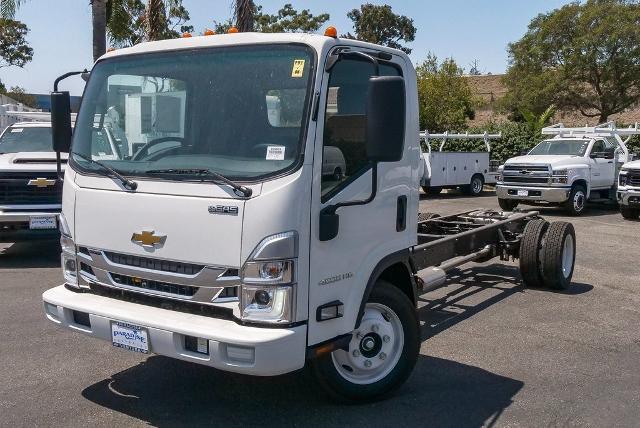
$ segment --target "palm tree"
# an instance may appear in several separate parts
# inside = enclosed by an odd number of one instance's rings
[[[255,6],[252,0],[235,0],[234,14],[236,19],[236,26],[240,32],[250,32],[254,30],[254,22]]]
[[[93,42],[93,59],[95,61],[106,52],[106,34],[107,12],[107,4],[109,0],[91,0],[92,14]]]
[[[18,8],[26,0],[0,0],[0,17],[8,19],[13,19]]]

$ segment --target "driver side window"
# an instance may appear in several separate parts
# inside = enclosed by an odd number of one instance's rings
[[[601,155],[605,153],[606,149],[606,148],[605,144],[603,140],[596,140],[593,145],[591,151],[591,155]]]

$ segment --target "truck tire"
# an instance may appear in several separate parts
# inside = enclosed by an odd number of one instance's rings
[[[546,286],[558,290],[566,290],[570,285],[575,265],[576,243],[576,239],[574,227],[571,223],[559,221],[551,223],[544,238],[544,247],[542,265],[542,274]]]
[[[476,173],[471,179],[470,184],[462,187],[463,192],[468,195],[473,196],[478,196],[482,194],[484,185],[484,180],[482,176]]]
[[[623,218],[629,220],[635,220],[639,218],[640,214],[640,210],[631,208],[627,206],[621,205],[620,206],[620,211]]]
[[[587,199],[587,192],[583,185],[575,185],[572,189],[568,200],[564,203],[564,207],[568,213],[572,216],[579,216],[585,211]]]
[[[532,288],[540,288],[544,287],[544,279],[542,275],[542,256],[543,240],[550,224],[544,219],[536,219],[530,221],[526,224],[520,244],[519,257],[520,272],[524,286]]]
[[[443,189],[442,187],[437,187],[439,186],[434,187],[426,186],[422,186],[422,188],[425,194],[428,195],[436,195],[441,193]]]
[[[317,380],[330,397],[338,401],[350,403],[370,401],[389,393],[401,386],[409,376],[416,364],[420,347],[420,332],[415,307],[406,295],[398,288],[386,281],[378,280],[365,307],[365,312],[359,327],[353,332],[348,351],[338,350],[311,360],[313,371]]]
[[[501,209],[505,211],[512,211],[518,206],[519,202],[520,201],[510,199],[506,199],[498,198],[498,203]]]

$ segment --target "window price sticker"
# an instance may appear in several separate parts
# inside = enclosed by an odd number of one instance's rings
[[[285,147],[283,146],[267,146],[266,160],[284,160],[285,152]]]
[[[291,77],[295,78],[299,78],[303,77],[304,68],[305,64],[305,60],[301,59],[298,59],[294,60]]]

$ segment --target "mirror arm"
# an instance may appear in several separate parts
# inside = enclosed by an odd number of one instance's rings
[[[378,59],[371,55],[361,51],[354,51],[348,50],[342,51],[342,50],[333,55],[328,58],[327,63],[324,70],[328,73],[343,56],[358,56],[365,59],[370,62],[374,65],[375,71],[373,76],[380,76],[379,67],[379,63]]]
[[[58,86],[59,82],[69,77],[76,75],[88,73],[88,71],[86,68],[82,71],[75,71],[66,73],[62,75],[55,79],[54,84],[54,92],[58,92]]]
[[[372,163],[372,190],[370,195],[367,199],[363,200],[352,201],[342,202],[332,205],[327,206],[321,210],[321,214],[326,214],[331,215],[335,214],[337,209],[339,208],[348,206],[365,205],[373,201],[377,194],[378,181],[377,178],[377,163]]]

